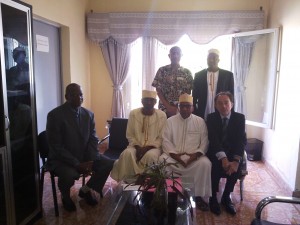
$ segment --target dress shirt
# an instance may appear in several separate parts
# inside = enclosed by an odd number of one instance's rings
[[[215,72],[213,72],[207,71],[207,104],[206,106],[204,118],[206,118],[209,113],[215,112],[214,101],[214,99],[216,95],[217,85],[219,74],[219,70]]]

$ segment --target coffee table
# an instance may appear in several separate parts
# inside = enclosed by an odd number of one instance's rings
[[[117,225],[134,224],[132,220],[137,221],[136,224],[147,224],[147,223],[139,211],[133,208],[137,203],[137,199],[135,199],[136,193],[137,195],[137,190],[138,186],[129,187],[125,188],[126,185],[124,183],[120,182],[117,186],[114,192],[111,197],[110,201],[107,202],[104,209],[99,216],[101,216],[103,224],[110,225]],[[177,201],[176,220],[176,225],[188,225],[192,224],[192,220],[189,209],[188,210],[187,204],[183,201]],[[182,183],[183,188],[190,193],[191,187],[189,187],[190,183]],[[127,220],[126,216],[128,216],[128,220],[131,222],[123,222]]]

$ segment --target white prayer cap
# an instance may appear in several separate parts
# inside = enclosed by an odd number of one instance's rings
[[[181,94],[179,98],[179,103],[183,102],[187,102],[193,104],[193,97],[192,96],[187,94],[188,93],[183,93],[185,94]]]
[[[208,51],[208,55],[212,53],[218,55],[219,57],[220,53],[218,49],[211,49],[209,50]]]
[[[151,98],[156,99],[157,94],[156,91],[144,90],[142,90],[142,98]]]

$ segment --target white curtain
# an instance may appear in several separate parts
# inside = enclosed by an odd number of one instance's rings
[[[157,59],[159,43],[157,39],[153,37],[143,37],[142,53],[143,63],[142,62],[143,68],[142,80],[143,84],[141,88],[149,90],[154,90],[154,87],[151,85],[154,79],[156,73],[157,67]]]
[[[112,110],[112,114],[111,112],[112,117],[121,117],[121,118],[125,117],[125,113],[123,101],[122,91],[123,85],[126,80],[128,72],[128,69],[130,61],[130,46],[126,44],[121,44],[116,42],[113,38],[109,38],[100,44],[101,50],[107,67],[113,84],[113,89]]]
[[[249,68],[250,66],[253,48],[255,43],[256,39],[254,39],[250,36],[251,37],[235,37],[233,40],[233,70],[235,85],[235,93],[234,108],[236,112],[239,112],[245,115],[246,115],[247,111],[246,102],[246,91],[245,82],[249,72]]]

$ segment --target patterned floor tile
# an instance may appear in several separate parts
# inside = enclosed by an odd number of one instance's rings
[[[255,210],[259,201],[265,197],[273,195],[278,195],[287,196],[287,191],[278,184],[263,162],[248,161],[248,169],[249,173],[244,180],[244,193],[243,191],[244,200],[240,202],[240,187],[238,182],[232,195],[232,198],[237,210],[237,214],[234,216],[227,214],[223,208],[221,216],[217,216],[209,212],[203,212],[194,208],[194,214],[193,225],[249,225],[255,216]],[[43,200],[43,218],[36,222],[34,225],[71,225],[75,224],[80,225],[103,225],[102,218],[98,217],[101,212],[112,199],[113,193],[117,183],[110,178],[107,181],[104,188],[104,198],[101,199],[99,195],[96,196],[99,202],[94,208],[86,204],[84,200],[78,197],[78,191],[81,185],[81,181],[76,182],[71,191],[71,196],[77,207],[77,211],[70,213],[65,211],[62,206],[59,190],[57,191],[60,217],[55,217],[50,178],[46,175],[45,180]],[[262,215],[262,218],[275,222],[295,224],[300,224],[300,206],[294,206],[289,204],[279,203],[272,203],[264,208]],[[222,180],[220,186],[220,191],[222,191],[225,180]],[[221,195],[219,192],[218,198],[220,201]]]

